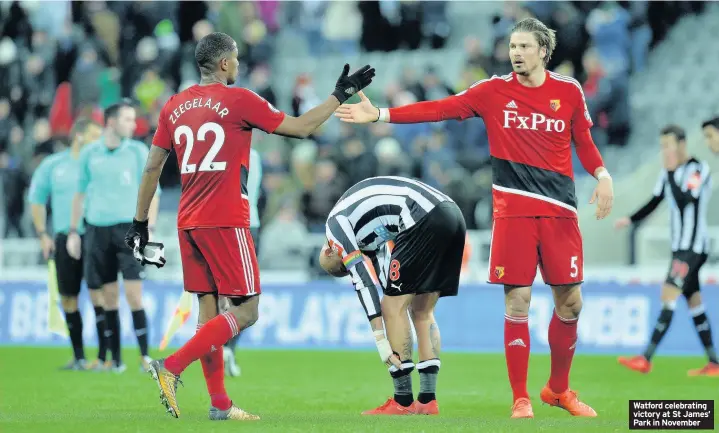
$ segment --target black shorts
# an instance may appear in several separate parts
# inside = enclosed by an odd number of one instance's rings
[[[683,294],[687,299],[700,290],[700,284],[699,273],[701,268],[707,260],[709,254],[703,253],[698,253],[691,251],[677,251],[672,253],[672,259],[666,280],[666,284],[672,285],[682,290]]]
[[[122,223],[110,226],[96,226],[88,224],[83,245],[85,266],[84,271],[87,284],[90,289],[98,289],[103,285],[117,281],[118,270],[125,280],[139,280],[144,279],[145,273],[143,267],[134,257],[132,250],[125,245],[124,238],[132,223]]]
[[[440,291],[440,297],[458,295],[458,290],[466,237],[466,226],[464,218],[458,206],[453,202],[442,202],[414,225],[396,237],[390,260],[386,261],[381,271],[387,276],[383,294],[390,296],[397,296],[407,294],[422,294]]]
[[[83,276],[83,256],[78,260],[71,257],[67,251],[66,245],[67,241],[67,235],[63,233],[58,233],[55,238],[55,252],[54,257],[56,270],[58,290],[61,296],[77,297],[80,293]]]

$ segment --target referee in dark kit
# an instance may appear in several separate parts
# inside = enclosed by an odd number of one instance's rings
[[[148,333],[147,320],[142,299],[142,283],[145,273],[142,266],[134,257],[132,251],[125,246],[124,237],[134,218],[139,185],[149,150],[145,144],[132,139],[136,126],[136,112],[130,101],[124,100],[107,108],[104,113],[105,125],[101,138],[86,146],[80,155],[78,190],[74,198],[67,247],[70,254],[78,258],[84,248],[84,267],[85,279],[90,290],[102,290],[104,295],[108,345],[112,355],[112,370],[118,373],[124,372],[126,368],[121,359],[121,330],[118,312],[119,304],[118,271],[122,274],[126,298],[132,313],[134,328],[141,354],[140,362],[142,370],[146,371],[151,360],[148,354]],[[159,207],[159,190],[149,211],[149,226],[154,227]],[[85,238],[82,242],[77,230],[83,214],[87,223]]]

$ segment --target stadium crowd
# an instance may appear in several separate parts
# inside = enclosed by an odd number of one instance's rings
[[[73,119],[81,115],[102,119],[102,109],[126,96],[134,100],[139,114],[136,136],[150,143],[161,107],[170,95],[199,81],[194,55],[195,42],[212,31],[228,32],[240,44],[241,78],[236,85],[250,88],[281,109],[297,115],[312,107],[330,84],[312,82],[312,77],[298,70],[291,100],[279,100],[272,83],[289,78],[271,74],[280,32],[293,31],[305,37],[308,56],[375,51],[444,49],[452,37],[463,41],[467,61],[460,77],[446,77],[431,66],[422,71],[408,69],[387,88],[375,90],[384,96],[374,102],[393,106],[452,95],[480,79],[511,72],[506,39],[514,21],[534,15],[557,30],[559,46],[548,67],[578,79],[583,85],[592,117],[596,120],[593,135],[599,146],[624,145],[630,132],[629,76],[642,70],[648,52],[680,15],[700,10],[703,2],[538,2],[506,3],[489,22],[492,26],[492,40],[480,40],[471,35],[453,35],[448,2],[386,1],[374,2],[258,1],[236,2],[102,2],[39,1],[3,2],[0,6],[0,167],[5,237],[31,237],[26,198],[30,175],[44,157],[64,148]],[[324,221],[335,200],[354,182],[376,175],[411,175],[443,190],[458,202],[471,229],[489,227],[491,220],[491,176],[488,165],[488,142],[481,118],[463,122],[414,125],[374,124],[370,129],[356,129],[337,122],[299,143],[257,134],[257,146],[263,157],[261,212],[264,230],[287,234],[290,225],[300,233],[322,231]],[[168,164],[160,182],[169,191],[180,184],[176,165]]]

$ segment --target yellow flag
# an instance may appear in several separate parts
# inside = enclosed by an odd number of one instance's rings
[[[60,336],[67,337],[69,333],[63,314],[58,305],[60,301],[60,297],[58,289],[55,261],[51,258],[48,262],[48,282],[47,286],[48,290],[48,304],[47,321],[49,331]]]
[[[159,349],[164,350],[167,346],[176,332],[185,324],[189,317],[192,310],[193,298],[191,294],[183,291],[182,295],[175,310],[160,344]]]

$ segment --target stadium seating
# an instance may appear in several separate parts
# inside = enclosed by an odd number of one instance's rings
[[[709,41],[715,37],[719,20],[719,4],[711,4],[701,16],[690,15],[681,19],[668,36],[649,56],[648,72],[632,77],[631,90],[633,133],[627,148],[613,152],[605,152],[604,157],[618,175],[615,181],[615,203],[612,218],[628,215],[647,200],[656,181],[661,165],[658,146],[658,131],[667,124],[676,123],[689,131],[689,147],[692,154],[707,161],[715,173],[719,170],[719,159],[710,153],[703,143],[700,133],[701,121],[719,113],[719,99],[714,96],[719,92],[719,86],[715,80],[719,58],[707,54],[700,41]],[[586,261],[596,264],[625,264],[628,259],[627,239],[628,231],[616,232],[611,224],[593,219],[594,208],[585,205],[579,214],[584,234]],[[638,252],[639,264],[666,263],[669,238],[667,210],[665,206],[657,210],[640,229]],[[719,206],[713,205],[710,209],[709,224],[719,227]],[[591,189],[577,191],[580,197],[589,197]],[[714,181],[714,192],[719,188],[719,183]]]

